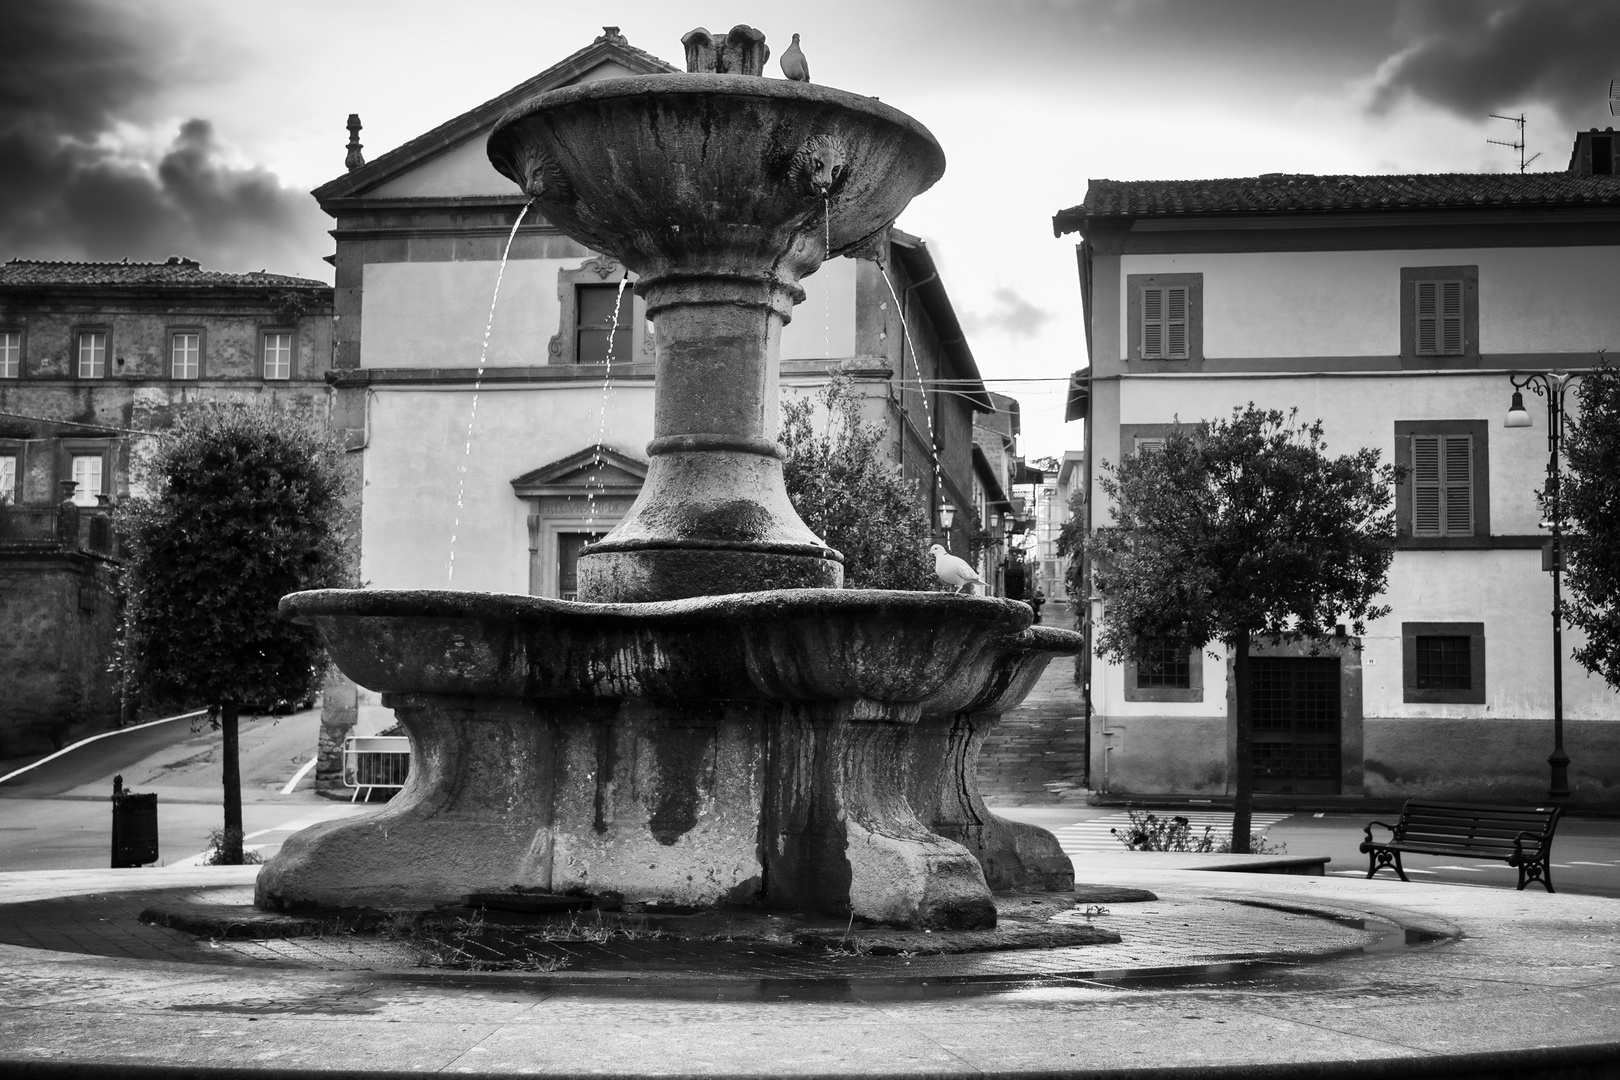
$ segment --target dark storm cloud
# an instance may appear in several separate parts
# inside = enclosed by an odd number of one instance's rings
[[[1001,332],[1014,339],[1035,337],[1046,323],[1053,318],[1051,313],[1033,304],[1011,288],[1001,287],[993,291],[994,308],[986,314],[970,313],[961,318],[964,328],[969,331],[987,330]]]
[[[185,253],[213,269],[315,273],[324,241],[325,218],[306,193],[282,189],[268,170],[228,163],[208,120],[185,121],[165,151],[155,157],[129,145],[129,135],[148,123],[156,94],[167,81],[184,75],[175,69],[173,36],[166,29],[117,5],[85,0],[52,0],[37,4],[0,2],[0,39],[8,43],[7,62],[0,66],[0,257],[147,260]]]
[[[1596,114],[1604,114],[1609,79],[1620,75],[1620,58],[1614,45],[1620,40],[1620,5],[1596,0],[1438,0],[1406,8],[1395,27],[1409,45],[1389,60],[1380,74],[1372,104],[1375,111],[1383,111],[1407,94],[1436,104],[1472,119],[1537,103],[1553,107],[1567,123],[1591,122]]]

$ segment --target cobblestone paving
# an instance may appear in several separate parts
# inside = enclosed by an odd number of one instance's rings
[[[1184,894],[1147,902],[1090,907],[1089,922],[1120,934],[1121,943],[939,956],[872,956],[812,953],[791,946],[739,941],[677,941],[545,942],[524,973],[567,980],[771,979],[820,980],[978,980],[1149,972],[1264,959],[1290,961],[1344,954],[1377,945],[1399,931],[1390,924],[1323,909],[1281,909]],[[344,934],[271,940],[199,940],[183,932],[141,923],[138,915],[158,894],[130,891],[0,906],[0,943],[67,952],[208,964],[262,965],[327,970],[404,971],[431,966],[413,943],[380,936]],[[163,894],[205,904],[242,905],[251,902],[251,887],[215,887]],[[1057,920],[1088,921],[1085,908],[1058,915]]]

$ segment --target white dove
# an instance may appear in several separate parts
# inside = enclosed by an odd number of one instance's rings
[[[934,571],[941,581],[953,587],[954,591],[960,592],[965,586],[970,595],[974,592],[974,584],[984,586],[984,581],[971,565],[964,560],[951,554],[940,544],[931,545],[930,551],[934,558]]]

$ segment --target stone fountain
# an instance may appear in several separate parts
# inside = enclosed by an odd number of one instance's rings
[[[441,591],[315,591],[284,598],[283,615],[317,625],[344,674],[383,695],[411,739],[413,765],[407,787],[378,814],[315,826],[292,837],[257,879],[261,908],[364,907],[421,909],[491,892],[563,893],[609,905],[740,906],[816,912],[914,928],[979,928],[995,925],[991,888],[1067,888],[1073,871],[1051,834],[990,815],[973,780],[978,747],[1001,714],[1023,698],[1051,657],[1080,651],[1079,634],[1034,626],[1027,605],[989,597],[842,589],[842,558],[804,525],[785,496],[777,440],[779,334],[820,262],[881,236],[907,203],[943,175],[943,151],[922,124],[871,97],[760,76],[768,51],[759,32],[740,26],[720,41],[698,29],[685,37],[689,73],[610,79],[543,93],[502,118],[487,141],[491,163],[530,194],[557,228],[632,269],[654,325],[657,371],[654,437],[645,487],[625,520],[580,557],[580,602]]]

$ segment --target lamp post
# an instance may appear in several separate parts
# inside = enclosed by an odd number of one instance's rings
[[[1563,706],[1561,630],[1562,514],[1560,499],[1560,454],[1565,415],[1565,396],[1569,388],[1583,373],[1538,372],[1509,376],[1515,391],[1503,426],[1511,428],[1526,428],[1533,425],[1521,392],[1527,387],[1547,400],[1549,453],[1546,490],[1551,532],[1550,568],[1553,584],[1553,688],[1554,748],[1548,760],[1551,771],[1549,799],[1566,801],[1571,795],[1568,777],[1569,756],[1563,745]]]

